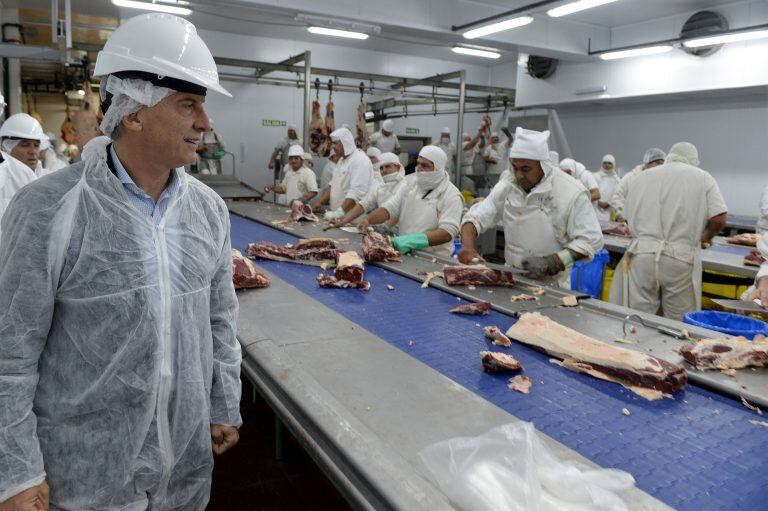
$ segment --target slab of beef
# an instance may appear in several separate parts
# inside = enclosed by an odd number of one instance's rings
[[[505,335],[501,331],[498,327],[494,326],[484,327],[484,333],[485,337],[493,341],[493,344],[505,347],[511,346],[511,342],[509,338]]]
[[[717,370],[740,369],[750,367],[763,367],[768,366],[768,340],[760,337],[751,342],[743,337],[723,337],[714,339],[706,339],[682,346],[678,351],[685,360],[700,370]]]
[[[619,236],[628,237],[630,236],[630,232],[627,224],[623,223],[614,223],[616,224],[611,224],[601,230],[603,234]]]
[[[357,147],[364,150],[368,148],[369,143],[365,117],[366,105],[361,101],[358,106],[356,114],[356,131],[355,142]]]
[[[364,281],[364,261],[354,250],[340,254],[333,276],[322,274],[317,277],[318,284],[322,287],[355,288],[365,290],[370,290],[370,282]]]
[[[320,114],[320,104],[318,100],[313,100],[311,108],[310,139],[310,150],[314,153],[320,155],[325,150],[327,135],[325,131],[325,124]]]
[[[392,245],[388,237],[376,232],[368,232],[363,238],[363,255],[365,260],[371,262],[381,261],[398,262],[402,262],[402,256]]]
[[[256,288],[262,288],[270,286],[269,278],[258,271],[250,260],[243,256],[241,252],[235,249],[231,249],[233,277],[233,282],[235,289]]]
[[[298,200],[294,200],[291,205],[291,222],[297,222],[302,220],[306,221],[317,222],[319,221],[318,217],[312,212],[312,209],[309,205],[305,204]]]
[[[330,134],[335,130],[334,107],[334,103],[330,101],[326,105],[325,128],[326,140],[324,148],[322,153],[318,153],[326,157],[330,156],[332,148],[330,138]]]
[[[727,243],[739,245],[750,246],[755,247],[761,236],[760,234],[754,233],[744,233],[733,236],[725,238],[725,240]]]
[[[745,265],[758,266],[762,265],[765,260],[762,255],[758,250],[752,250],[745,256],[743,261]]]
[[[483,265],[471,265],[469,266],[444,266],[443,271],[443,276],[447,285],[452,286],[514,286],[515,282],[512,273],[508,272],[503,272],[489,268]]]
[[[459,314],[474,315],[487,315],[491,308],[491,302],[477,302],[470,304],[466,305],[462,305],[452,308],[450,312]]]
[[[496,372],[519,371],[523,371],[523,366],[512,356],[507,354],[485,351],[480,352],[483,367],[486,372]]]
[[[562,365],[568,369],[620,384],[648,399],[658,399],[667,394],[683,389],[687,382],[687,374],[684,368],[642,353],[601,342],[566,327],[538,313],[524,313],[518,320],[505,334],[511,338],[564,360]]]
[[[334,263],[339,255],[343,250],[337,247],[333,240],[323,239],[308,239],[295,244],[288,244],[281,246],[265,241],[248,244],[247,249],[248,255],[253,258],[287,262],[294,262],[308,264],[320,265],[324,263]]]

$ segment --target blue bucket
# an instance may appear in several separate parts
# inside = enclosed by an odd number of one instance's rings
[[[752,340],[757,335],[768,335],[768,324],[759,320],[745,316],[731,313],[716,311],[701,311],[697,312],[689,312],[684,315],[683,321],[688,324],[705,328],[734,336],[742,336]]]
[[[571,275],[571,289],[575,291],[581,292],[589,295],[593,298],[599,298],[601,293],[605,269],[605,267],[610,260],[609,252],[602,248],[595,256],[593,260],[589,262],[578,261],[574,264]]]

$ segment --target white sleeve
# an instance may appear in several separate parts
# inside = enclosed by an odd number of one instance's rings
[[[708,183],[706,192],[707,210],[707,219],[710,219],[723,213],[727,213],[727,206],[716,181],[711,175],[707,173],[708,179],[707,178]]]
[[[445,194],[442,199],[438,213],[438,228],[447,231],[454,239],[459,233],[463,208],[463,198],[459,192],[455,190],[450,190],[450,192]]]
[[[493,188],[488,196],[480,202],[473,205],[465,215],[461,224],[472,223],[479,234],[496,227],[502,218],[505,200],[509,191],[511,184],[504,180],[500,180]]]
[[[757,245],[757,249],[765,260],[767,262],[762,263],[759,269],[755,279],[755,286],[762,277],[768,276],[768,236],[764,235],[759,238]]]
[[[386,209],[389,213],[390,219],[399,218],[401,208],[406,195],[409,190],[409,186],[398,186],[396,189],[394,194],[379,207]]]
[[[381,184],[379,181],[374,181],[371,186],[368,192],[363,199],[359,201],[359,204],[363,209],[366,212],[370,211],[380,206],[377,199],[378,195],[378,189]]]
[[[369,141],[370,144],[373,145],[381,138],[381,133],[382,132],[378,131],[376,132],[375,132],[370,136]]]
[[[318,192],[318,188],[316,176],[312,170],[305,167],[302,173],[302,180],[306,188],[307,192]]]
[[[349,180],[349,188],[345,196],[345,199],[350,199],[359,202],[363,199],[368,192],[373,177],[372,173],[372,169],[360,164],[355,164],[350,166],[348,178]]]
[[[584,183],[588,190],[590,191],[599,187],[595,178],[590,171],[586,170],[585,170],[583,175],[585,176]]]
[[[596,252],[603,248],[604,240],[600,225],[589,197],[586,193],[580,193],[575,200],[571,208],[566,227],[566,233],[569,241],[565,247],[571,250],[584,255],[591,260],[594,256]]]
[[[612,198],[608,201],[610,205],[614,208],[617,214],[622,214],[625,203],[628,190],[628,186],[630,179],[630,173],[622,178],[617,186]]]
[[[399,147],[400,149],[400,143],[398,137],[394,134],[393,134],[395,150],[396,152]]]
[[[326,163],[321,175],[321,179],[320,186],[323,189],[329,185],[332,179],[333,175],[333,168],[330,163]]]

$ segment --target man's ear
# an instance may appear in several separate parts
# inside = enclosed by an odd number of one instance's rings
[[[139,112],[134,112],[129,115],[125,116],[121,121],[121,125],[125,130],[137,132],[142,131],[143,127],[142,119],[140,119]]]

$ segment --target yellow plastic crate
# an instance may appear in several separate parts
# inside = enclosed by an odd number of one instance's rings
[[[610,291],[615,271],[615,270],[610,268],[606,265],[602,286],[600,299],[607,302],[609,301]]]

